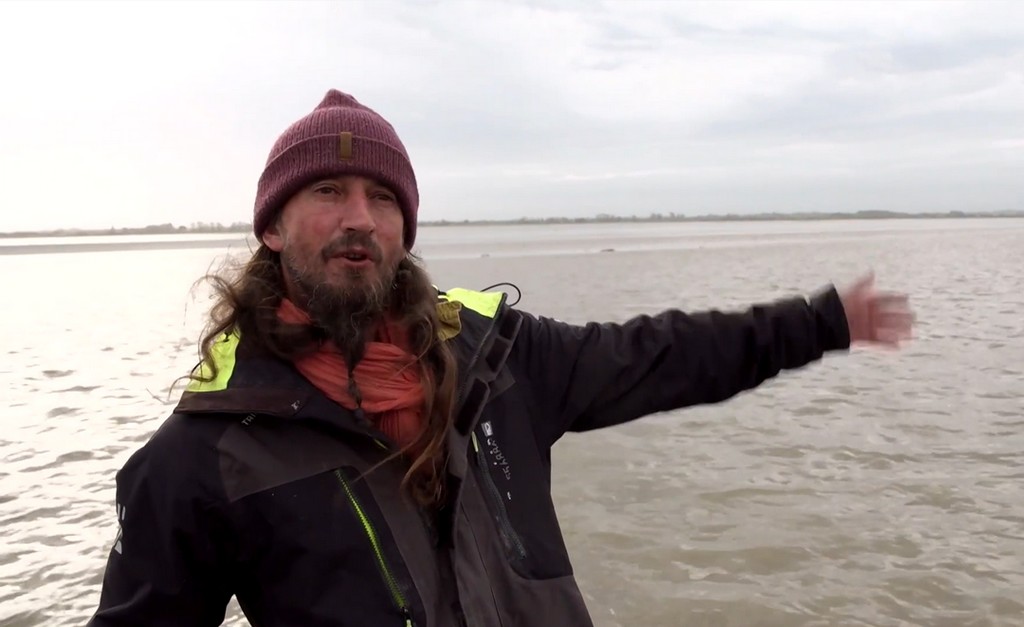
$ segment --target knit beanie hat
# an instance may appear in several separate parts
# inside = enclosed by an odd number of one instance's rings
[[[396,194],[404,219],[404,243],[407,250],[411,249],[415,239],[419,198],[415,175],[405,148],[391,124],[374,111],[358,102],[353,96],[331,89],[314,110],[288,127],[273,145],[258,184],[253,223],[254,233],[259,238],[288,200],[303,187],[315,180],[348,174],[372,177],[389,187]]]

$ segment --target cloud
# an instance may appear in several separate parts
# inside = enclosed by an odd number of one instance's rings
[[[934,3],[390,2],[327,3],[0,3],[0,54],[15,61],[0,68],[0,163],[5,193],[0,229],[248,220],[257,177],[277,132],[311,109],[330,86],[349,91],[393,121],[414,158],[426,219],[596,213],[897,209],[902,210],[1023,208],[1018,175],[1024,165],[1024,8],[1018,3],[938,2]]]

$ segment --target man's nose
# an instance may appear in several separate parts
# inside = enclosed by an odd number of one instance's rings
[[[350,231],[373,232],[375,228],[375,222],[370,207],[370,199],[363,189],[355,189],[348,194],[344,209],[341,213],[340,225],[343,230]]]

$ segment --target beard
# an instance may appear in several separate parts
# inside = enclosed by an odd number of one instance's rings
[[[299,300],[296,304],[305,309],[317,329],[337,347],[349,368],[353,369],[365,354],[366,344],[383,316],[391,307],[399,261],[384,260],[379,247],[370,237],[360,233],[353,233],[333,241],[314,257],[313,263],[302,263],[296,252],[286,247],[281,254],[282,262],[290,277]],[[340,282],[336,277],[333,281],[328,277],[326,266],[335,251],[358,245],[369,251],[374,262],[369,268],[343,268]]]

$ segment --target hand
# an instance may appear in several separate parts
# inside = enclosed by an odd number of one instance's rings
[[[874,274],[870,272],[840,294],[848,323],[851,344],[865,343],[876,344],[892,348],[898,348],[901,341],[911,339],[915,317],[909,307],[908,298],[906,294],[884,293],[877,292],[874,287]]]

